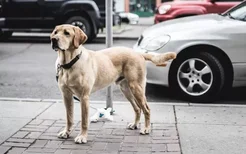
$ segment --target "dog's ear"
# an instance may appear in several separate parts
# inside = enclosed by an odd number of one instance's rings
[[[77,48],[82,44],[84,44],[87,40],[88,38],[86,34],[78,27],[74,27],[74,31],[75,33],[73,43],[75,47],[76,48]]]

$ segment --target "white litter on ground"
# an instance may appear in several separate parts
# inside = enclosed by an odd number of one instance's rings
[[[112,108],[106,108],[108,109],[101,108],[97,108],[97,109],[96,113],[92,116],[90,117],[90,121],[94,123],[98,122],[99,121],[113,121],[113,117],[110,113],[112,110]]]

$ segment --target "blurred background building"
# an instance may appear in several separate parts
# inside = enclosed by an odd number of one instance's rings
[[[118,12],[129,12],[134,13],[140,16],[141,17],[146,17],[153,16],[154,14],[155,8],[165,0],[163,0],[114,0],[115,4],[115,11]],[[166,0],[164,1],[166,2],[172,0]]]

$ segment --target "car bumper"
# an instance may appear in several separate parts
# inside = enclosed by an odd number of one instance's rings
[[[171,63],[169,61],[165,67],[158,67],[151,62],[148,61],[146,64],[147,76],[147,83],[155,84],[160,85],[169,86],[169,81],[168,83],[169,77],[168,79],[170,67]]]
[[[0,18],[0,27],[4,27],[5,23],[5,18]]]
[[[171,64],[171,62],[167,62],[167,65],[164,67],[158,67],[151,62],[149,61],[146,62],[147,78],[147,83],[156,84],[158,85],[169,86],[169,82],[168,79],[169,81],[168,75],[169,77],[169,72]],[[142,52],[142,53],[146,51],[143,51],[136,43],[133,48],[135,52]]]
[[[164,15],[156,14],[154,20],[155,25],[156,24],[161,22],[169,20],[175,18],[171,15],[167,15],[163,14]]]
[[[140,19],[133,19],[133,18],[129,20],[130,22],[130,24],[138,24],[139,20]]]

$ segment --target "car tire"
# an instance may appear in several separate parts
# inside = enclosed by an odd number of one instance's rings
[[[3,41],[8,39],[12,36],[13,32],[14,31],[4,31],[4,33],[1,29],[0,31],[0,40]]]
[[[225,83],[225,73],[223,68],[221,64],[217,58],[211,54],[206,52],[202,52],[194,53],[179,56],[174,60],[170,70],[169,79],[170,86],[173,90],[173,91],[187,100],[193,102],[205,102],[210,103],[216,101],[219,97],[223,87]]]
[[[80,29],[84,31],[88,38],[86,42],[91,42],[92,40],[96,38],[96,34],[94,34],[92,29],[93,25],[91,25],[87,18],[86,18],[79,16],[72,16],[74,17],[70,17],[66,22],[66,24],[69,24],[80,27]]]

